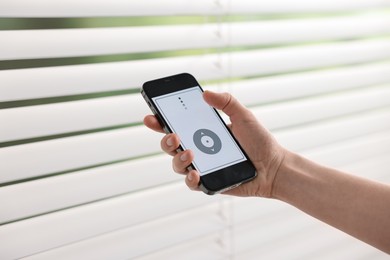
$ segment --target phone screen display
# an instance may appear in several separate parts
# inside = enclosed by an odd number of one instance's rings
[[[193,162],[194,166],[201,176],[238,163],[247,160],[247,159],[213,108],[208,105],[203,99],[202,92],[200,88],[196,86],[187,89],[167,94],[152,98],[162,116],[173,132],[179,135],[183,149],[190,149],[194,152],[195,158]]]

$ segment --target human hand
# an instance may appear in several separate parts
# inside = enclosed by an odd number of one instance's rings
[[[209,91],[205,91],[203,95],[205,101],[211,106],[222,111],[229,116],[231,123],[229,127],[235,137],[245,151],[254,165],[258,174],[256,178],[235,188],[223,193],[238,196],[251,196],[272,197],[272,193],[273,183],[279,168],[284,158],[285,153],[285,149],[279,145],[273,136],[261,125],[253,114],[236,100],[233,96],[228,93],[216,93]],[[180,144],[180,138],[175,134],[166,134],[161,141],[161,146],[162,150],[173,157],[172,165],[175,172],[186,175],[186,183],[188,187],[194,190],[198,190],[200,178],[199,173],[195,170],[188,171],[187,168],[194,159],[194,155],[191,150],[187,150],[178,152],[176,151]],[[164,132],[154,115],[149,115],[144,118],[144,124],[152,130],[164,133]]]

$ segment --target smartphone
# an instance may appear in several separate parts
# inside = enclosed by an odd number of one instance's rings
[[[206,103],[203,98],[203,90],[195,78],[191,75],[187,73],[179,74],[149,81],[143,84],[141,93],[147,103],[166,133],[175,133],[180,137],[181,143],[178,151],[182,150],[191,149],[194,154],[194,159],[192,163],[188,168],[197,170],[200,175],[200,189],[207,194],[211,195],[231,189],[243,183],[251,180],[256,176],[256,172],[255,168],[242,148],[230,131],[217,111]]]

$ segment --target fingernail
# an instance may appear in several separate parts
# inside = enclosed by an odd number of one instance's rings
[[[187,161],[188,157],[187,154],[183,154],[180,156],[180,160],[184,162]]]
[[[172,146],[173,144],[172,138],[168,138],[166,142],[166,143],[168,146]]]
[[[187,177],[189,181],[192,181],[193,179],[193,177],[191,173],[192,172],[188,173]]]

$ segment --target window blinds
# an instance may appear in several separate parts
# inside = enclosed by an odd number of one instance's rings
[[[390,1],[341,0],[315,1],[206,0],[187,2],[174,0],[146,1],[93,1],[3,0],[0,4],[0,67],[0,212],[0,259],[187,259],[332,258],[340,259],[361,257],[386,258],[384,254],[277,201],[254,198],[235,198],[224,196],[209,196],[187,190],[180,176],[172,173],[169,157],[160,152],[159,143],[161,136],[146,129],[141,123],[143,116],[149,112],[139,93],[140,85],[147,80],[185,71],[195,75],[206,88],[218,91],[229,91],[251,109],[285,146],[323,163],[373,179],[389,181],[387,166],[390,156]]]

